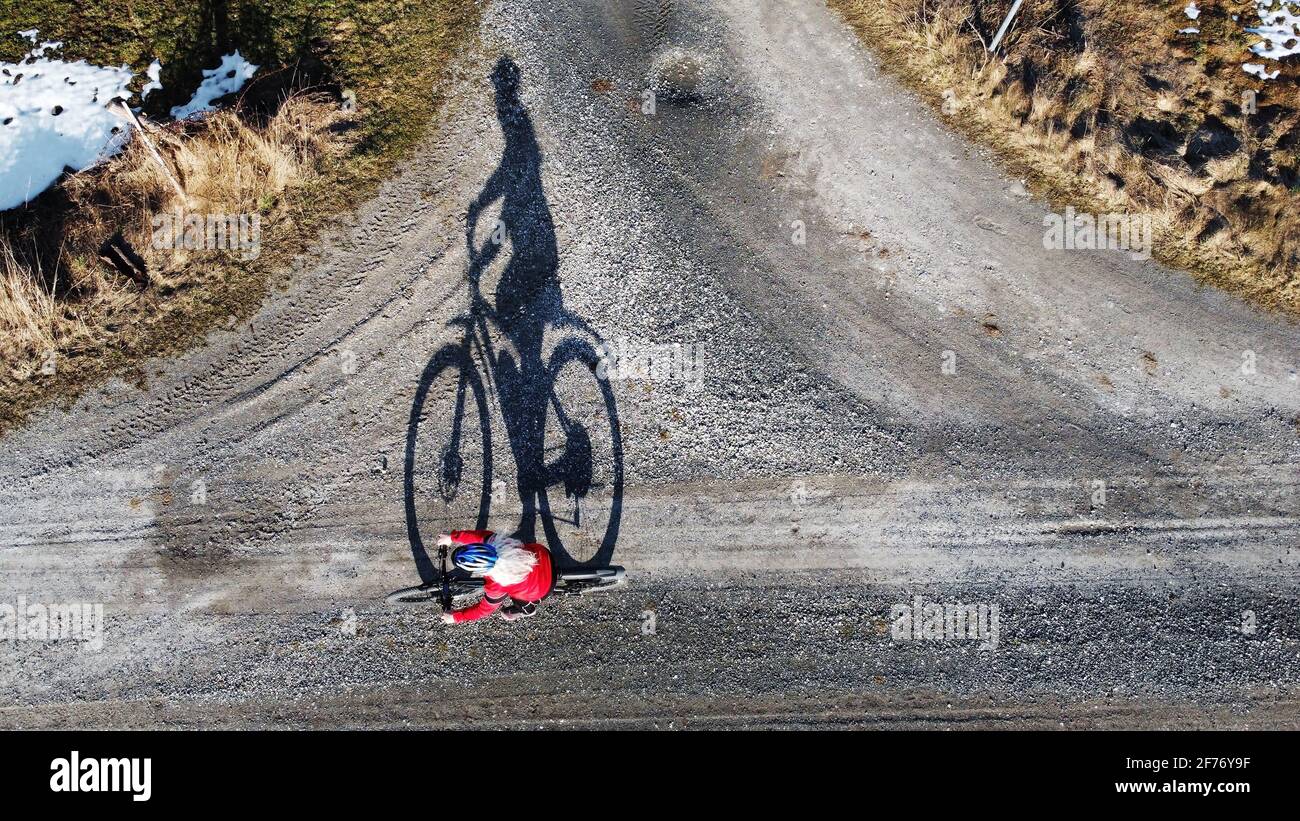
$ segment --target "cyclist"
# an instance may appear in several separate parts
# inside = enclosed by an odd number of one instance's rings
[[[453,563],[459,568],[484,579],[484,596],[478,603],[465,609],[443,614],[442,621],[449,624],[481,619],[500,609],[505,620],[512,621],[534,615],[537,611],[537,604],[555,589],[554,567],[549,551],[543,544],[523,543],[518,539],[488,530],[461,530],[439,536],[439,547],[455,547],[451,555]]]

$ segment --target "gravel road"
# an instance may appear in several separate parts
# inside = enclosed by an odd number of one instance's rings
[[[1121,252],[1044,250],[1044,205],[884,73],[841,22],[819,4],[739,0],[616,3],[496,0],[484,19],[480,48],[464,57],[437,136],[346,225],[339,225],[251,321],[224,328],[184,357],[150,362],[144,385],[116,381],[9,434],[0,453],[0,603],[102,603],[102,648],[85,641],[0,641],[0,726],[873,727],[1295,727],[1300,724],[1300,340],[1296,324],[1195,285],[1188,275]],[[413,556],[439,531],[481,523],[546,540],[565,561],[624,565],[630,584],[610,593],[548,603],[533,620],[444,628],[433,609],[384,605],[384,593],[419,580]],[[944,631],[931,606],[962,603],[981,613],[976,636]],[[646,374],[597,361],[609,350],[659,363]]]

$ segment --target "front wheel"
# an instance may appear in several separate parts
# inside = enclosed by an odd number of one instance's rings
[[[389,594],[385,599],[386,603],[393,604],[439,604],[442,591],[441,583],[436,582],[401,589]],[[452,600],[451,605],[453,609],[457,609],[481,592],[483,585],[464,582],[452,581],[449,585]]]
[[[623,485],[623,450],[615,399],[609,380],[598,376],[599,356],[588,341],[572,337],[558,346],[548,362],[548,392],[543,431],[546,486],[538,488],[537,497],[542,523],[550,547],[570,561],[596,567],[609,562],[617,539],[621,516]]]

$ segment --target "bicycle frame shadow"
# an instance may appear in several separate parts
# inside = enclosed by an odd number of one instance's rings
[[[458,369],[458,384],[448,437],[438,458],[438,486],[458,491],[464,482],[462,451],[466,436],[477,434],[482,440],[483,477],[480,485],[476,529],[488,526],[492,499],[492,432],[489,425],[488,390],[495,392],[516,469],[516,487],[521,507],[519,522],[511,534],[525,542],[537,541],[539,523],[559,568],[607,566],[612,558],[622,515],[622,445],[617,410],[608,380],[597,374],[602,339],[587,323],[564,307],[558,276],[559,257],[554,224],[542,180],[542,155],[528,111],[519,98],[519,68],[505,55],[492,72],[497,117],[506,141],[500,162],[465,214],[471,300],[468,313],[449,322],[465,329],[465,342],[445,345],[429,361],[421,375],[408,422],[404,468],[404,501],[409,544],[422,580],[429,584],[436,576],[420,527],[420,491],[415,487],[420,428],[431,412],[425,407],[432,383],[450,368]],[[554,387],[565,367],[580,365],[595,375],[609,427],[612,462],[610,511],[604,534],[593,557],[581,562],[570,555],[560,538],[547,491],[561,485],[577,509],[590,490],[594,465],[590,435],[583,421],[567,415]],[[546,458],[546,422],[549,409],[565,435],[564,454],[548,465]],[[481,213],[499,200],[501,210],[490,240],[475,248],[475,232]],[[491,267],[502,270],[490,301],[481,291],[483,274]],[[546,331],[563,331],[567,336],[546,358],[542,357]],[[471,407],[479,418],[478,431],[467,431],[465,416]],[[498,259],[508,244],[510,252],[502,267]]]

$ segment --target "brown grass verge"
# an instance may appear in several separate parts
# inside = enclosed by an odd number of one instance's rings
[[[241,44],[261,51],[252,55],[263,68],[245,93],[254,100],[193,122],[146,126],[146,133],[186,192],[182,198],[137,135],[123,153],[89,170],[69,175],[27,207],[0,213],[0,434],[23,422],[34,409],[55,400],[68,406],[88,389],[116,374],[143,386],[146,358],[176,354],[199,343],[210,330],[250,317],[272,288],[288,283],[290,262],[311,249],[318,234],[370,196],[423,136],[441,104],[448,66],[476,33],[484,0],[413,0],[401,3],[287,0],[268,17],[256,2],[232,2],[228,43],[198,44],[190,55],[186,38],[163,38],[175,15],[163,14],[173,3],[158,2],[159,20],[135,19],[133,33],[144,44],[131,59],[139,71],[155,53],[167,60],[209,60],[206,47],[221,53]],[[243,249],[203,250],[154,242],[155,216],[182,214],[258,217],[260,256]],[[59,0],[39,0],[22,23],[91,53],[75,55],[103,64],[128,59],[116,39],[97,40],[99,10]],[[104,241],[118,234],[149,270],[147,285],[121,275],[100,257]],[[356,92],[356,109],[345,113],[339,103],[343,87]],[[174,79],[182,86],[191,80],[184,67]],[[211,27],[195,18],[200,35]]]
[[[293,225],[294,195],[351,148],[346,129],[337,128],[348,117],[328,95],[299,94],[289,97],[263,126],[246,123],[234,110],[220,111],[198,122],[146,127],[147,135],[137,134],[120,154],[90,170],[67,177],[60,185],[58,249],[42,248],[51,231],[48,217],[0,234],[0,392],[34,397],[77,372],[85,359],[128,360],[137,337],[172,306],[250,267],[261,243],[260,229],[264,222],[273,233]],[[147,284],[130,279],[100,258],[102,244],[117,233],[143,262],[148,274]],[[202,216],[205,235],[212,215],[213,232],[244,217],[244,234],[233,231],[214,249],[191,231],[191,247],[185,247],[184,216]],[[155,217],[173,220],[180,242],[172,242]],[[144,144],[146,136],[156,147],[167,168],[161,166]],[[184,189],[184,199],[172,181],[173,176]]]
[[[1146,213],[1156,226],[1154,255],[1165,263],[1187,269],[1199,279],[1271,308],[1300,314],[1300,91],[1297,66],[1284,63],[1282,76],[1268,84],[1242,72],[1241,63],[1257,59],[1246,50],[1254,39],[1242,29],[1256,20],[1253,3],[1203,0],[1198,21],[1187,20],[1181,2],[1143,3],[1108,0],[1027,0],[997,57],[984,50],[1011,6],[1011,0],[828,0],[882,59],[882,64],[939,109],[952,126],[993,149],[1005,166],[1059,208],[1067,204],[1095,213]],[[1243,104],[1247,90],[1256,94],[1256,111]],[[1199,34],[1179,34],[1179,29],[1193,26]]]

